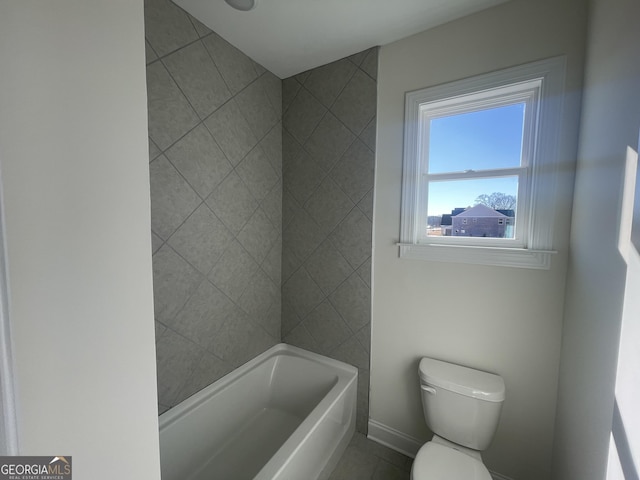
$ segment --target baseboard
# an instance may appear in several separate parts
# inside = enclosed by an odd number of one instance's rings
[[[387,447],[392,449],[414,459],[418,451],[424,442],[378,422],[374,420],[369,419],[368,424],[368,438]]]
[[[399,452],[409,457],[414,458],[424,442],[378,422],[374,420],[369,419],[368,424],[368,438],[387,447]],[[493,480],[513,480],[513,479],[493,471],[490,471]]]

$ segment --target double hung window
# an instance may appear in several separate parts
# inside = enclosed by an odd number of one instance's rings
[[[402,214],[400,257],[538,268],[548,268],[550,264],[551,244],[557,171],[556,145],[560,121],[564,60],[557,58],[408,93],[406,97]]]

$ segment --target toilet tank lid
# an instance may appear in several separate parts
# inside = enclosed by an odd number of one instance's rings
[[[502,402],[505,397],[505,389],[504,380],[498,375],[493,374],[458,365],[426,357],[421,359],[419,366],[419,375],[422,382],[431,386],[435,386],[467,396],[492,402]]]

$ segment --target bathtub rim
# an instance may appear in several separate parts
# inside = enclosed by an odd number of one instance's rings
[[[278,343],[252,359],[241,365],[206,387],[197,392],[162,414],[158,417],[159,433],[170,426],[184,415],[208,400],[209,398],[244,376],[249,372],[258,367],[272,358],[282,355],[286,355],[303,358],[325,365],[336,370],[338,380],[330,392],[339,385],[344,384],[345,380],[349,383],[358,379],[358,369],[350,364],[334,359],[285,343]]]

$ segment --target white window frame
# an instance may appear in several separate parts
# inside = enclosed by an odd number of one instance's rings
[[[564,89],[565,57],[557,57],[407,93],[405,100],[405,146],[404,151],[400,251],[400,258],[544,269],[550,268],[552,254],[556,253],[552,247],[553,228],[559,171],[558,144]],[[427,174],[429,119],[458,112],[462,113],[521,102],[526,102],[525,124],[532,128],[523,132],[523,159],[521,167],[489,171],[473,171],[449,173],[442,175]],[[516,223],[516,239],[493,239],[469,237],[441,237],[427,236],[423,226],[426,225],[428,184],[437,176],[440,180],[474,178],[486,178],[488,173],[498,176],[512,174],[517,170],[519,177]]]

